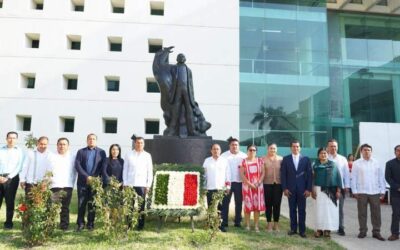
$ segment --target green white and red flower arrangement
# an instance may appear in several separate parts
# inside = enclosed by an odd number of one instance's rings
[[[184,171],[158,171],[155,175],[153,187],[152,208],[157,209],[196,209],[200,208],[200,172]]]

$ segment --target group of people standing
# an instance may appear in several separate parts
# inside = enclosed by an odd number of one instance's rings
[[[0,148],[0,208],[4,197],[6,204],[6,220],[4,224],[4,229],[12,229],[16,194],[19,184],[25,191],[27,198],[32,187],[43,181],[50,181],[50,187],[55,197],[61,198],[60,229],[67,230],[69,226],[69,208],[75,183],[77,183],[78,205],[78,214],[76,231],[81,231],[85,228],[89,230],[94,230],[95,213],[93,205],[93,191],[90,184],[95,177],[101,176],[104,184],[107,185],[112,175],[127,188],[134,188],[137,194],[144,198],[152,184],[153,176],[153,167],[151,155],[144,151],[144,138],[138,136],[135,141],[134,149],[128,152],[124,158],[121,157],[121,147],[117,144],[111,144],[108,158],[105,151],[97,146],[97,136],[92,133],[87,136],[87,146],[79,150],[74,155],[69,149],[69,139],[62,137],[57,140],[57,153],[52,153],[48,148],[49,139],[45,136],[39,138],[35,149],[25,152],[17,144],[18,136],[17,132],[8,132],[6,136],[7,145]],[[141,230],[144,226],[144,216],[140,216],[137,229]],[[50,180],[46,180],[47,172],[51,172]],[[140,210],[144,211],[144,202]],[[58,194],[62,191],[63,195]]]
[[[288,198],[290,217],[290,229],[287,235],[296,235],[305,238],[306,200],[310,195],[315,201],[316,215],[316,225],[315,237],[330,237],[331,231],[337,231],[338,235],[345,236],[343,207],[346,195],[351,190],[357,201],[359,228],[358,238],[365,238],[367,233],[367,209],[370,204],[372,226],[372,237],[382,241],[386,240],[380,234],[381,221],[380,206],[380,199],[385,195],[386,189],[385,177],[390,186],[392,209],[393,209],[390,241],[399,239],[400,203],[400,145],[395,147],[395,158],[386,163],[386,170],[372,156],[372,147],[366,143],[360,146],[361,158],[352,162],[352,171],[350,179],[349,163],[346,158],[338,153],[338,143],[334,138],[328,141],[327,146],[319,149],[314,163],[307,157],[300,154],[301,148],[299,140],[293,140],[290,145],[291,154],[281,158],[277,153],[277,146],[274,142],[268,146],[267,154],[263,157],[257,157],[257,148],[254,144],[247,147],[247,154],[239,151],[239,140],[232,137],[229,141],[229,150],[221,154],[220,144],[213,144],[211,150],[212,156],[206,159],[203,165],[207,183],[206,187],[208,191],[207,202],[211,203],[212,193],[225,188],[226,194],[219,208],[222,216],[221,231],[226,232],[228,224],[229,201],[234,194],[235,207],[234,226],[241,227],[242,209],[244,213],[246,230],[250,230],[250,213],[254,213],[254,231],[259,232],[259,218],[260,212],[265,212],[267,222],[266,231],[279,230],[279,219],[282,194]]]
[[[400,202],[400,144],[395,147],[395,158],[386,163],[386,170],[372,156],[372,147],[366,143],[360,146],[361,158],[352,162],[351,179],[348,162],[345,157],[338,154],[338,142],[333,139],[329,140],[326,148],[320,148],[314,163],[307,157],[300,154],[301,148],[299,141],[293,140],[290,145],[291,154],[283,157],[277,154],[277,146],[274,142],[268,146],[267,154],[263,157],[257,157],[257,148],[254,144],[247,147],[247,154],[239,150],[239,141],[234,138],[229,138],[229,150],[221,154],[220,144],[211,145],[211,156],[205,159],[204,164],[207,194],[207,205],[211,204],[215,192],[223,189],[226,193],[219,207],[222,219],[220,230],[226,233],[228,225],[229,204],[233,195],[235,204],[234,227],[241,227],[243,209],[245,220],[245,229],[250,231],[250,214],[254,215],[254,231],[259,232],[259,220],[260,212],[265,212],[267,222],[266,231],[279,231],[279,222],[281,202],[283,193],[288,199],[290,215],[290,228],[288,235],[298,234],[305,239],[306,199],[310,196],[316,200],[316,226],[315,237],[330,237],[330,231],[337,231],[339,235],[345,235],[343,220],[343,205],[350,188],[357,201],[359,228],[358,238],[365,238],[367,233],[367,209],[370,204],[373,237],[379,240],[385,240],[380,233],[381,221],[380,200],[386,191],[385,179],[390,186],[392,209],[393,209],[390,241],[399,240]],[[27,195],[33,186],[44,180],[47,172],[52,172],[51,183],[51,190],[54,194],[63,191],[61,198],[60,229],[67,230],[69,226],[69,207],[75,182],[77,176],[78,214],[76,232],[84,229],[93,230],[95,217],[93,206],[93,191],[90,185],[94,177],[101,176],[105,186],[112,175],[126,187],[135,189],[136,193],[144,199],[152,184],[153,178],[153,167],[151,155],[144,150],[144,138],[136,137],[134,147],[122,159],[120,145],[114,144],[110,145],[108,158],[105,151],[97,146],[97,136],[92,133],[87,136],[87,146],[79,150],[76,155],[69,151],[69,139],[62,137],[57,140],[57,153],[52,153],[48,148],[49,139],[43,136],[38,139],[36,148],[25,153],[17,144],[18,136],[17,132],[8,132],[6,136],[7,145],[0,148],[0,208],[4,197],[6,204],[6,218],[4,229],[12,229],[16,194],[19,183]],[[141,230],[144,226],[144,216],[140,215],[137,229]],[[144,211],[145,202],[139,210]]]

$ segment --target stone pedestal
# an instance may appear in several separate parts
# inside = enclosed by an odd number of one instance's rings
[[[228,149],[228,141],[214,140],[213,141],[212,137],[185,137],[185,138],[170,136],[154,136],[154,139],[145,139],[145,150],[151,154],[154,164],[168,163],[185,164],[189,164],[202,165],[205,158],[211,156],[210,150],[212,144],[217,143],[221,145],[222,152]]]

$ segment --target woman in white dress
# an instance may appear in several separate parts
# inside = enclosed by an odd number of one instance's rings
[[[318,157],[313,166],[313,189],[312,196],[316,204],[316,231],[314,235],[317,238],[323,236],[330,237],[330,230],[336,230],[339,226],[339,219],[338,200],[340,196],[341,180],[340,173],[334,162],[328,160],[328,154],[325,148],[320,148],[318,151]]]

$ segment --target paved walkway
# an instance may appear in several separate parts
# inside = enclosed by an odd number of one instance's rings
[[[372,225],[368,214],[368,227],[369,231],[366,238],[362,239],[357,238],[359,227],[357,213],[357,204],[355,199],[346,197],[344,207],[344,219],[346,236],[340,236],[335,233],[332,234],[332,239],[342,246],[348,249],[353,250],[361,249],[362,250],[372,249],[377,250],[395,250],[400,249],[400,240],[392,242],[387,241],[383,242],[372,238]],[[392,212],[391,206],[387,205],[381,205],[382,221],[381,234],[386,240],[390,235],[391,216]],[[315,211],[314,201],[312,198],[308,198],[306,212],[307,213],[306,222],[307,227],[313,229],[315,228],[315,224],[314,209]],[[281,209],[281,214],[286,217],[289,217],[287,197],[283,197]]]

